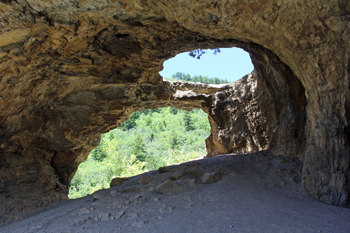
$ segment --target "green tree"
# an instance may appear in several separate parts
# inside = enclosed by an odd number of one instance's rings
[[[172,115],[176,115],[178,113],[178,109],[177,109],[174,107],[169,107],[169,111]]]
[[[146,157],[145,144],[144,140],[143,139],[139,133],[137,133],[135,138],[133,142],[132,141],[131,150],[131,154],[134,154],[136,157],[136,159],[142,162],[144,162]]]
[[[178,149],[179,145],[180,147],[181,142],[178,136],[178,135],[175,130],[172,130],[169,135],[168,140],[169,146],[170,144],[170,148],[174,150],[174,149]]]
[[[104,153],[101,147],[99,146],[101,145],[98,146],[94,149],[91,151],[90,155],[94,160],[99,161],[103,161],[106,157],[108,155],[104,154]]]
[[[137,112],[133,112],[135,113],[130,114],[129,120],[125,122],[123,122],[122,126],[119,128],[122,128],[124,130],[129,130],[136,127],[136,121],[140,116],[143,113],[139,111]]]
[[[205,139],[210,135],[210,128],[207,114],[199,109],[189,112],[172,108],[143,110],[142,111],[131,114],[130,119],[133,123],[133,128],[128,129],[120,127],[102,135],[100,145],[93,150],[87,160],[83,163],[81,163],[71,183],[69,194],[69,198],[74,198],[81,197],[103,188],[108,188],[112,178],[117,177],[126,177],[136,175],[146,171],[158,169],[160,166],[164,166],[185,161],[205,155]],[[185,125],[189,126],[190,131],[185,130]],[[185,115],[188,115],[187,120],[185,120]]]
[[[185,111],[183,119],[186,132],[187,131],[191,131],[195,129],[194,126],[191,116],[190,112],[189,111]]]

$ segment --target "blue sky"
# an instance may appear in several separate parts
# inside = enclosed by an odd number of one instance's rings
[[[213,54],[213,51],[209,50],[199,60],[192,57],[188,55],[188,52],[179,54],[173,58],[170,59],[164,62],[164,69],[159,73],[164,77],[170,77],[177,72],[187,73],[192,76],[199,75],[206,76],[212,78],[217,77],[221,79],[226,79],[231,82],[233,82],[241,78],[245,75],[249,73],[253,70],[253,66],[250,58],[248,53],[241,49],[235,48],[221,49],[221,52],[216,55]]]

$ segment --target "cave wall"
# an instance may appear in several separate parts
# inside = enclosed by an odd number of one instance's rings
[[[275,154],[303,160],[303,186],[315,197],[327,203],[349,207],[350,180],[349,133],[350,106],[349,85],[350,59],[349,55],[350,25],[349,21],[350,3],[345,0],[304,1],[300,0],[250,0],[156,1],[152,0],[70,1],[7,0],[0,2],[0,195],[3,204],[1,209],[2,223],[15,219],[17,215],[66,198],[69,183],[79,164],[85,160],[90,150],[98,144],[98,135],[120,125],[133,111],[168,106],[190,109],[200,107],[211,113],[212,135],[207,144],[210,156],[226,152],[243,152],[249,150],[268,149]],[[158,74],[165,60],[181,52],[201,48],[230,47],[241,47],[250,53],[255,67],[255,72],[246,78],[246,90],[257,104],[250,101],[236,91],[222,90],[216,94],[200,91],[191,93],[177,92],[182,88],[180,84],[166,84]],[[232,108],[240,109],[236,102],[248,103],[252,110],[263,114],[254,118],[252,122],[232,120],[233,115],[214,103],[227,104]],[[242,132],[255,124],[257,131],[252,135],[241,135],[228,128],[230,124],[242,127]],[[264,103],[270,105],[273,111],[264,110]],[[241,112],[243,117],[251,111]]]
[[[255,44],[242,44],[241,47],[251,54],[252,61],[255,68],[253,72],[234,83],[230,90],[225,90],[210,96],[207,101],[208,111],[212,132],[210,136],[206,141],[206,146],[208,153],[208,157],[226,153],[248,153],[266,150],[275,155],[292,159],[303,159],[305,147],[306,103],[305,91],[301,83],[286,64],[285,64],[270,51]]]

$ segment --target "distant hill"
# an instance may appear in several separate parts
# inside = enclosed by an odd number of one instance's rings
[[[169,78],[166,78],[166,77],[163,79],[170,81],[183,81],[196,82],[200,82],[206,84],[221,84],[232,83],[227,80],[228,79],[223,80],[216,77],[214,78],[210,78],[206,76],[201,76],[203,75],[191,77],[190,74],[180,73],[182,72],[178,72],[175,74],[171,76],[173,77]]]

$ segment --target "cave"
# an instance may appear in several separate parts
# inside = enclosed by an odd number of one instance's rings
[[[350,30],[349,21],[350,3],[344,0],[298,1],[208,1],[170,1],[130,0],[80,2],[20,1],[0,1],[0,72],[1,76],[0,109],[0,196],[3,207],[0,211],[1,223],[10,222],[17,215],[33,211],[41,207],[67,198],[69,184],[79,164],[85,160],[92,148],[98,145],[98,135],[120,126],[133,111],[170,106],[186,110],[201,108],[210,116],[211,134],[206,142],[207,157],[228,153],[243,153],[265,150],[273,155],[303,161],[302,181],[304,188],[317,199],[337,206],[350,207],[350,171],[349,134],[350,106],[349,75],[350,69],[349,46]],[[238,47],[250,54],[255,70],[232,86],[215,86],[200,84],[165,82],[159,74],[163,62],[181,52],[221,47]]]

